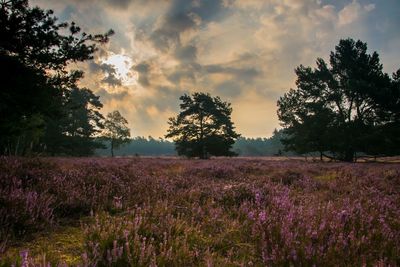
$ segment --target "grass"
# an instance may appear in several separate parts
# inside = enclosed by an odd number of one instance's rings
[[[30,255],[34,256],[37,261],[41,262],[45,256],[45,262],[49,262],[55,265],[60,262],[63,262],[71,266],[79,264],[81,261],[81,257],[84,252],[84,235],[81,226],[59,226],[48,231],[38,233],[33,236],[31,240],[19,242],[10,247],[1,259],[7,263],[13,263],[14,260],[19,257],[21,251],[28,250]]]

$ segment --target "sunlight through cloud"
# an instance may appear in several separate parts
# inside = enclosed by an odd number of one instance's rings
[[[122,84],[127,86],[130,85],[136,85],[137,83],[138,75],[136,72],[132,71],[133,62],[131,58],[125,55],[121,54],[112,54],[112,55],[102,60],[102,63],[112,65],[115,69],[116,74],[115,75],[117,78],[121,80]]]

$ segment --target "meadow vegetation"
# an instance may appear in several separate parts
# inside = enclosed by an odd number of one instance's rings
[[[4,157],[0,159],[0,266],[44,266],[50,265],[112,266],[398,266],[400,262],[400,165],[376,163],[315,163],[296,160],[275,161],[262,159],[213,159],[208,161],[159,158],[155,159],[135,158],[47,158],[35,159]]]

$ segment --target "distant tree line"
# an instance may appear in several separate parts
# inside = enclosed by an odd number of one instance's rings
[[[236,140],[233,146],[233,151],[235,151],[238,155],[243,156],[294,156],[294,152],[286,151],[284,146],[280,140],[284,138],[284,134],[282,130],[274,130],[273,135],[269,138],[249,138],[241,137]]]
[[[376,52],[367,54],[367,44],[353,39],[346,39],[340,41],[335,50],[330,54],[329,65],[322,59],[318,59],[316,68],[307,67],[300,65],[296,70],[297,79],[296,84],[297,88],[291,90],[278,100],[278,115],[283,127],[285,136],[282,140],[287,150],[303,154],[313,152],[319,153],[320,157],[327,157],[339,160],[353,162],[358,154],[391,156],[400,154],[400,69],[391,76],[383,72],[383,67]]]
[[[236,140],[231,149],[239,156],[257,157],[262,156],[293,156],[295,153],[284,151],[284,147],[280,140],[282,137],[282,131],[275,130],[273,136],[269,138],[249,138],[241,137]],[[156,139],[150,136],[148,137],[136,137],[129,139],[129,142],[115,150],[115,155],[120,156],[178,156],[177,152],[175,149],[175,143],[161,138]],[[96,150],[96,155],[101,156],[109,156],[110,142],[108,141],[104,141],[105,148]]]
[[[117,156],[173,156],[177,155],[175,149],[174,143],[164,139],[156,139],[150,136],[146,138],[138,136],[127,140],[126,144],[115,149],[114,150],[114,154]],[[96,150],[96,155],[101,156],[106,156],[110,155],[109,150],[111,146],[111,142],[103,139],[104,148]]]

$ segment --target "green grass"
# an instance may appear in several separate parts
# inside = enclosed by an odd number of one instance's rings
[[[60,262],[63,262],[69,265],[75,265],[79,263],[81,259],[81,256],[84,250],[84,235],[80,226],[61,226],[54,229],[33,236],[31,240],[20,242],[9,248],[2,257],[2,266],[9,266],[9,264],[13,264],[19,257],[20,252],[24,250],[29,250],[29,255],[33,256],[41,262],[45,259],[46,262],[49,262],[55,265]]]

